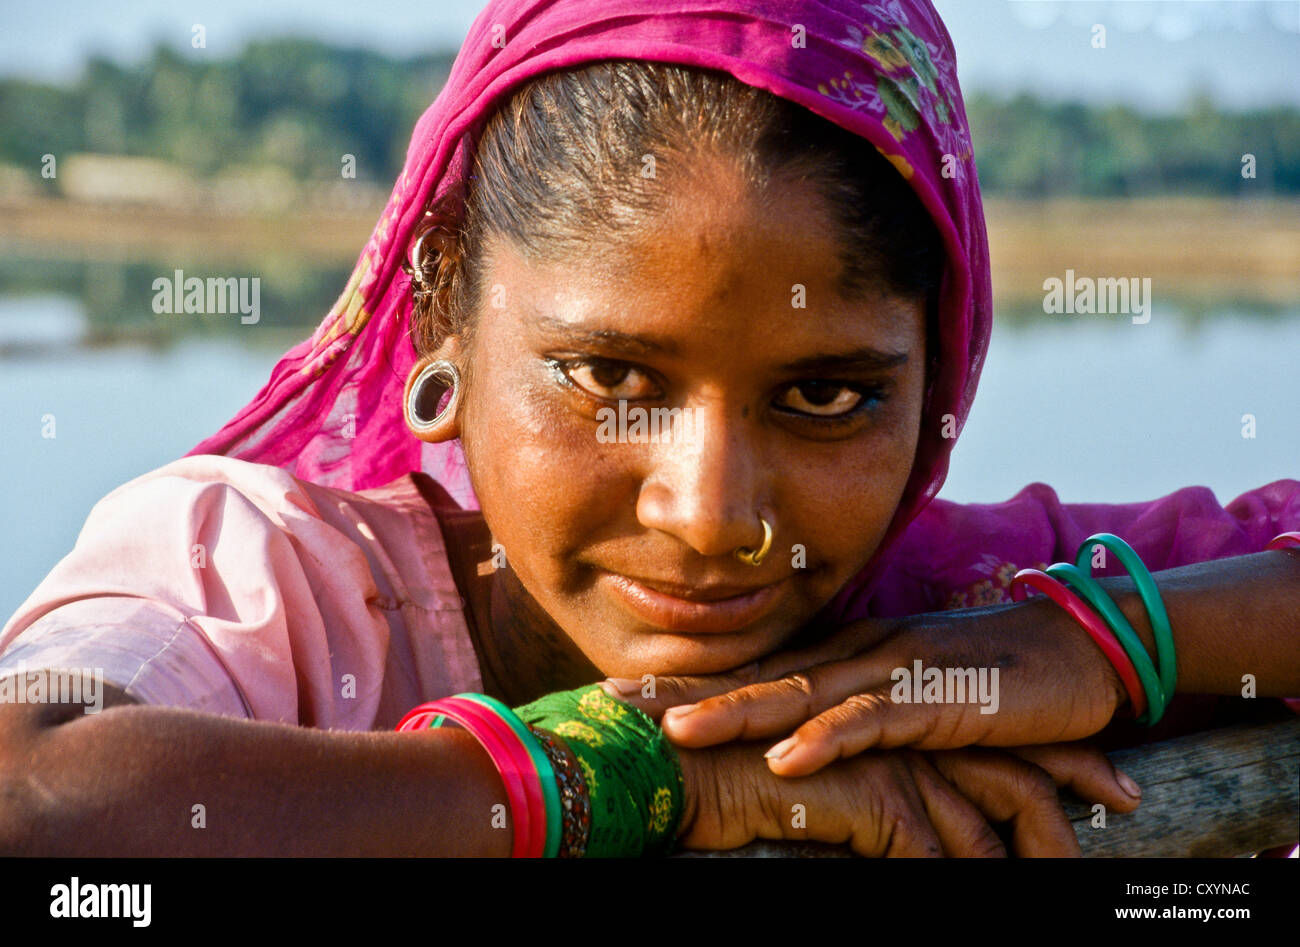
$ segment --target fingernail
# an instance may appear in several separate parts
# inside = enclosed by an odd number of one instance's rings
[[[632,679],[609,678],[600,685],[610,697],[620,697],[638,695],[642,686],[641,681]]]
[[[791,736],[771,748],[765,755],[766,759],[778,760],[784,757],[789,751],[795,747],[798,742],[798,736]]]
[[[1126,773],[1116,770],[1116,780],[1124,791],[1130,796],[1134,798],[1141,798],[1141,789]]]
[[[686,716],[698,708],[698,704],[692,704],[673,707],[665,711],[665,716],[672,716],[674,719]]]

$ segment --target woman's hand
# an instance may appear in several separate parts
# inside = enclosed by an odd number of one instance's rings
[[[708,677],[656,678],[654,698],[643,698],[641,681],[613,682],[619,696],[661,720],[665,733],[679,747],[699,748],[728,742],[792,736],[774,746],[768,762],[774,774],[790,777],[808,775],[834,761],[876,747],[954,748],[971,745],[1010,746],[1077,740],[1102,730],[1126,697],[1117,674],[1091,640],[1050,600],[1033,600],[1024,604],[928,614],[907,619],[867,620],[848,624],[823,643],[803,651],[775,655],[733,673]],[[981,704],[976,693],[957,703],[949,692],[943,702],[903,702],[917,694],[899,672],[915,676],[917,660],[923,669],[970,669],[985,674],[988,700]]]
[[[740,847],[758,838],[846,843],[861,856],[1002,857],[1008,852],[992,824],[1009,823],[1012,852],[1020,856],[1076,856],[1081,854],[1074,830],[1061,809],[1055,786],[1069,786],[1088,802],[1099,802],[1119,812],[1133,811],[1139,801],[1122,787],[1123,778],[1099,751],[1079,745],[1034,747],[1026,759],[998,750],[975,749],[927,753],[905,750],[863,754],[830,766],[813,776],[791,779],[776,777],[764,764],[759,744],[730,744],[718,748],[680,751],[686,789],[686,805],[679,840],[687,848],[716,850]]]

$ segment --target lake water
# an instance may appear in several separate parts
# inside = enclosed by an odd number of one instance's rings
[[[1225,305],[1197,314],[1157,300],[1149,324],[1133,325],[1128,316],[1009,314],[996,327],[974,410],[955,451],[949,479],[941,495],[960,502],[1000,502],[1034,480],[1051,484],[1066,501],[1122,502],[1152,499],[1188,485],[1208,485],[1224,504],[1242,492],[1281,478],[1300,478],[1300,392],[1295,367],[1300,348],[1300,305],[1279,312]],[[6,542],[0,556],[0,618],[7,618],[72,544],[93,502],[123,482],[178,457],[230,418],[265,382],[278,356],[308,328],[278,326],[273,318],[240,330],[169,338],[162,344],[86,345],[92,321],[81,296],[6,296],[0,291],[0,442],[3,446],[4,489],[0,494],[0,517]],[[1243,415],[1255,416],[1255,437],[1243,437]]]

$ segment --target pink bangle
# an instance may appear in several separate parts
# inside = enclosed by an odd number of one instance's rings
[[[525,791],[527,838],[523,858],[543,858],[545,853],[547,824],[546,804],[541,783],[541,776],[525,744],[505,720],[487,706],[456,695],[438,702],[441,709],[450,704],[466,716],[491,729],[510,755],[510,763],[520,775]]]
[[[1300,546],[1300,532],[1284,532],[1273,538],[1267,545],[1266,549],[1279,549],[1290,547]]]
[[[1028,585],[1042,592],[1067,611],[1082,627],[1102,651],[1118,673],[1129,696],[1134,716],[1139,717],[1145,712],[1147,704],[1146,694],[1132,662],[1102,618],[1090,609],[1073,591],[1051,576],[1037,569],[1027,568],[1015,573],[1010,588],[1013,599],[1019,603],[1028,595],[1023,586]]]
[[[491,721],[485,721],[471,709],[467,712],[458,704],[469,703],[450,698],[420,704],[404,716],[397,726],[397,731],[408,731],[427,728],[435,716],[442,715],[464,727],[486,750],[503,781],[510,806],[513,831],[512,857],[529,857],[534,835],[531,825],[527,773],[536,775],[530,759],[526,761],[527,770],[520,772],[519,760]],[[541,846],[537,846],[537,854],[541,855]]]
[[[430,701],[419,705],[407,713],[399,722],[395,729],[398,732],[405,732],[421,730],[429,728],[429,721],[438,714],[435,710],[430,709],[435,702]]]

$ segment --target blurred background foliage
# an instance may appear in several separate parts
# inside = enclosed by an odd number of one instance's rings
[[[455,50],[404,59],[307,40],[280,39],[249,43],[235,58],[195,60],[161,45],[140,65],[123,66],[103,58],[92,59],[74,85],[58,86],[16,78],[0,79],[0,164],[7,165],[4,181],[57,194],[57,181],[40,178],[40,156],[88,153],[159,158],[203,181],[234,173],[246,184],[250,176],[286,175],[296,182],[339,177],[341,154],[355,155],[357,180],[387,184],[399,173],[412,126],[446,79]],[[1223,111],[1202,94],[1178,114],[1146,114],[1125,106],[1046,101],[1024,93],[1007,99],[976,92],[966,100],[985,193],[1022,198],[1181,195],[1300,194],[1300,110],[1286,106],[1239,112]],[[1259,181],[1243,180],[1239,156],[1256,155]]]
[[[15,78],[0,79],[0,161],[38,173],[41,155],[84,152],[159,157],[206,179],[231,168],[276,167],[298,180],[340,176],[340,154],[355,155],[359,180],[390,181],[399,173],[412,125],[443,84],[454,59],[455,50],[403,60],[364,50],[336,48],[311,40],[281,39],[250,43],[234,59],[193,61],[162,45],[143,64],[127,67],[102,58],[91,59],[78,82],[62,87]]]
[[[1300,193],[1300,109],[1279,107],[1243,112],[1221,112],[1206,94],[1197,95],[1181,114],[1148,115],[1122,105],[1095,106],[1042,101],[1025,93],[1003,100],[977,93],[966,100],[983,192],[1014,197],[1131,197],[1176,194],[1181,196],[1257,194],[1292,195]],[[1254,154],[1258,181],[1243,178],[1240,155]]]

